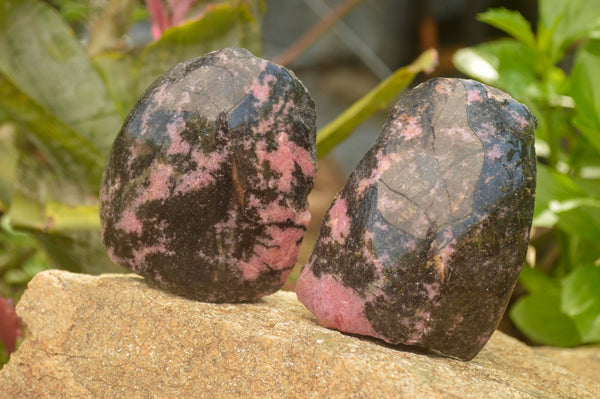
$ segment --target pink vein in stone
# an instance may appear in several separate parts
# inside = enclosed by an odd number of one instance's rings
[[[455,142],[457,137],[463,142],[473,142],[479,139],[474,135],[472,131],[462,128],[454,127],[452,128],[439,129],[441,133],[443,133],[452,139],[453,142]]]
[[[348,208],[345,199],[338,197],[328,212],[328,218],[327,225],[331,231],[330,235],[337,243],[342,244],[345,242],[345,238],[350,235],[350,219],[348,215]]]
[[[423,286],[425,288],[425,292],[427,296],[430,300],[434,299],[437,294],[440,287],[440,284],[436,282],[432,283],[424,283]]]
[[[372,170],[370,176],[359,181],[358,184],[358,194],[362,194],[365,190],[377,183],[383,173],[392,166],[393,162],[397,160],[399,154],[392,153],[394,154],[384,155],[382,150],[379,150],[376,156],[377,161],[378,159],[377,167]]]
[[[144,265],[146,256],[150,254],[163,253],[167,253],[169,252],[166,247],[164,243],[159,243],[152,246],[142,247],[138,249],[134,249],[133,252],[134,258],[134,262],[132,266],[137,265]]]
[[[278,172],[281,176],[275,183],[278,189],[283,192],[288,192],[292,189],[293,173],[296,164],[300,167],[304,175],[309,176],[314,176],[315,170],[315,166],[308,151],[289,140],[289,135],[285,132],[281,132],[276,135],[275,140],[278,146],[275,151],[267,151],[265,141],[260,141],[256,143],[256,152],[259,164],[267,162],[272,170]]]
[[[270,83],[275,81],[275,77],[271,75],[264,75],[261,84],[258,79],[255,79],[251,87],[251,92],[254,97],[262,104],[266,103],[269,97],[270,93]]]
[[[500,145],[494,145],[491,150],[489,150],[487,154],[489,158],[494,159],[498,159],[502,157],[503,153],[503,152]]]
[[[427,325],[431,317],[430,312],[422,310],[416,315],[418,319],[413,326],[413,331],[411,335],[405,342],[405,344],[410,345],[420,342],[422,337],[426,334],[428,329]]]
[[[137,217],[136,212],[139,206],[146,202],[161,199],[166,199],[169,195],[169,190],[170,186],[169,179],[173,171],[170,165],[154,161],[151,168],[152,172],[148,178],[149,186],[138,191],[138,195],[123,212],[119,220],[114,226],[117,229],[130,233],[142,234],[142,223]]]
[[[272,238],[266,247],[258,244],[255,248],[255,253],[261,257],[261,259],[273,269],[282,270],[290,267],[294,265],[296,261],[299,248],[299,243],[303,236],[305,230],[298,228],[287,228],[283,229],[276,226],[269,226],[266,233]]]
[[[280,228],[276,226],[268,226],[265,231],[270,238],[263,243],[256,244],[253,249],[254,255],[246,262],[240,262],[240,268],[242,271],[242,278],[245,280],[253,281],[262,273],[268,270],[277,270],[282,271],[282,280],[285,281],[296,261],[300,246],[301,240],[304,234],[304,229],[300,228]]]
[[[451,94],[452,92],[452,87],[450,82],[443,80],[445,81],[440,81],[437,85],[436,83],[435,89],[436,93],[441,94]]]
[[[143,190],[142,195],[134,201],[139,205],[144,202],[169,198],[170,184],[169,180],[173,173],[173,169],[171,165],[155,161],[153,161],[153,164],[150,168],[151,172],[148,178],[149,186]]]
[[[516,111],[515,110],[511,110],[509,113],[519,124],[521,129],[525,129],[530,124],[529,121]]]
[[[482,129],[481,129],[476,132],[477,136],[481,138],[482,139],[488,138],[497,134],[497,130],[496,126],[488,122],[485,122],[481,124]]]
[[[127,233],[135,233],[138,235],[142,235],[142,229],[143,225],[141,221],[137,217],[133,209],[127,208],[123,213],[118,223],[113,226],[117,229],[125,231]]]
[[[242,272],[242,279],[249,281],[254,281],[258,277],[260,273],[266,269],[261,258],[257,255],[253,255],[248,261],[241,261],[239,264],[240,269]]]
[[[406,140],[410,140],[421,135],[422,135],[422,130],[419,124],[420,120],[420,116],[413,117],[406,115],[401,115],[393,120],[390,127],[394,130],[399,132]]]
[[[183,194],[191,191],[195,191],[202,187],[215,183],[215,179],[213,173],[219,169],[222,163],[226,161],[226,155],[220,152],[214,152],[208,155],[199,150],[193,150],[191,156],[196,165],[196,169],[190,171],[182,175],[174,191],[174,194]]]
[[[167,150],[167,155],[180,154],[184,154],[189,152],[191,146],[187,142],[182,139],[181,132],[185,125],[184,121],[180,116],[174,120],[166,125],[168,135],[170,139],[170,144]]]
[[[128,259],[118,256],[114,253],[114,248],[112,247],[107,246],[106,248],[107,252],[108,255],[111,260],[117,264],[122,265],[127,265],[130,263]]]
[[[284,222],[288,220],[294,220],[296,216],[297,212],[291,207],[287,206],[281,206],[276,199],[275,201],[270,202],[265,206],[259,204],[255,207],[260,217],[262,222],[266,224],[276,222]]]
[[[482,99],[478,90],[474,89],[472,89],[467,92],[467,102],[470,104],[474,102],[482,101]]]
[[[373,249],[374,235],[372,231],[366,230],[363,235],[363,258],[373,266],[378,273],[380,277],[384,277],[383,276],[384,265],[390,261],[390,257],[387,253],[379,254],[379,256],[374,256]],[[382,292],[377,295],[388,296]]]
[[[351,333],[379,337],[364,314],[364,307],[365,301],[353,290],[344,286],[341,282],[330,275],[324,273],[318,279],[310,269],[310,265],[306,265],[299,278],[296,292],[299,299],[317,318],[318,322],[323,326]]]

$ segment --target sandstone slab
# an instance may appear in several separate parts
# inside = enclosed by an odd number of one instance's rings
[[[27,327],[26,339],[0,372],[0,398],[46,398],[51,391],[53,398],[220,398],[244,397],[405,398],[600,398],[600,389],[593,373],[580,374],[571,370],[568,362],[560,360],[562,354],[580,352],[569,350],[544,352],[527,346],[499,332],[495,333],[486,347],[470,362],[428,355],[386,345],[372,339],[348,335],[319,326],[314,317],[297,300],[292,292],[280,292],[251,303],[231,304],[204,303],[183,298],[150,286],[142,278],[132,275],[104,275],[100,277],[57,271],[39,273],[30,285],[16,309]],[[600,369],[600,348],[586,348],[579,358],[587,360],[588,368]]]

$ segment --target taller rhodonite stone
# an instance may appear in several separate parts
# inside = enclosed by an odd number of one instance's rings
[[[231,302],[252,299],[272,293],[281,287],[295,264],[299,247],[310,218],[306,196],[313,187],[316,164],[314,104],[303,85],[289,70],[259,58],[242,49],[229,48],[178,64],[152,84],[135,105],[114,142],[103,178],[101,190],[101,216],[103,241],[112,260],[170,291],[200,300],[216,302]]]
[[[473,358],[487,342],[502,317],[526,254],[534,204],[536,165],[534,150],[535,118],[526,107],[500,91],[471,80],[451,79],[433,79],[406,93],[395,107],[376,142],[360,162],[326,214],[316,246],[297,283],[297,295],[322,325],[351,333],[374,336],[393,344],[415,345],[440,353],[466,360]]]

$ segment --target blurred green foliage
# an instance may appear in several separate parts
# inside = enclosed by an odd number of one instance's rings
[[[600,2],[584,0],[540,0],[536,33],[520,13],[505,9],[492,9],[479,15],[479,20],[506,32],[510,37],[460,50],[454,56],[455,66],[463,73],[510,93],[514,98],[526,104],[537,117],[536,148],[538,159],[537,193],[534,217],[534,233],[531,243],[536,252],[532,268],[525,266],[519,279],[529,294],[519,299],[509,311],[512,321],[529,338],[537,343],[561,346],[600,342]]]

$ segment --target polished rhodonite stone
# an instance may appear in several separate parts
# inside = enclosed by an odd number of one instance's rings
[[[301,82],[287,69],[261,59],[242,49],[228,48],[177,65],[151,85],[135,105],[114,142],[103,178],[101,190],[101,215],[103,240],[111,259],[170,291],[204,301],[225,302],[248,300],[275,292],[283,285],[295,263],[299,247],[310,218],[306,196],[313,187],[316,165],[314,104]]]
[[[526,107],[500,91],[471,80],[451,79],[433,79],[404,94],[393,110],[376,142],[360,162],[326,214],[316,246],[297,283],[297,295],[322,325],[351,333],[374,336],[393,344],[416,345],[430,350],[466,360],[473,358],[487,342],[502,317],[526,254],[534,205],[536,164],[534,150],[535,118]]]

